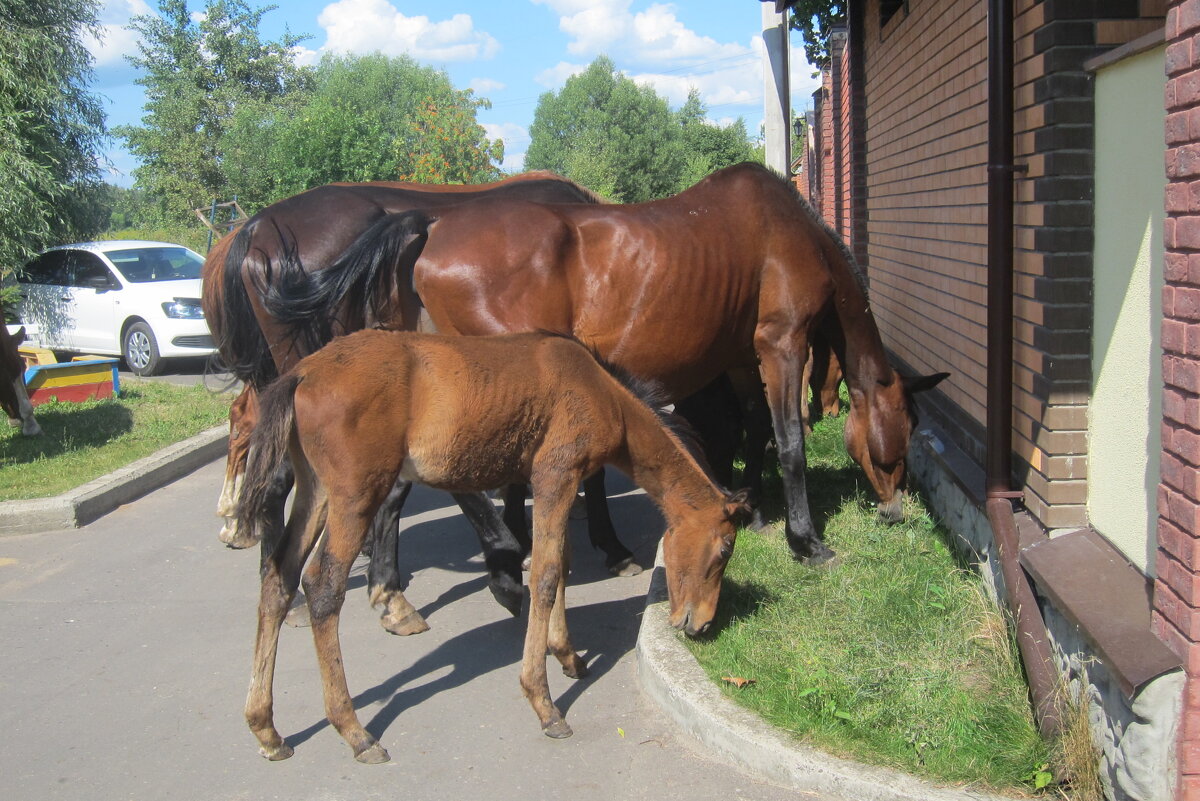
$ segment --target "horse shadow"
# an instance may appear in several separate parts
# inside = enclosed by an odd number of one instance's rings
[[[378,740],[404,711],[415,707],[441,693],[454,690],[495,670],[511,666],[513,683],[517,681],[523,652],[525,625],[522,619],[508,618],[478,626],[455,636],[387,680],[356,695],[352,703],[357,710],[380,702],[384,704],[364,726]],[[592,682],[612,670],[624,656],[634,649],[644,598],[635,596],[630,598],[568,607],[568,621],[576,646],[587,645],[582,655],[588,667],[588,675],[574,683],[554,701],[565,714]],[[323,719],[286,738],[289,745],[296,747],[329,726],[328,720]],[[484,588],[484,581],[480,577],[453,588],[438,600],[461,597]],[[555,664],[549,655],[547,670],[553,670]],[[421,683],[422,678],[436,676],[432,681]]]

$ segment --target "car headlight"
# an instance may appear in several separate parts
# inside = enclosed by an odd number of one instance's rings
[[[168,318],[179,319],[202,319],[204,315],[199,299],[177,297],[172,302],[168,302],[161,304],[164,312]]]

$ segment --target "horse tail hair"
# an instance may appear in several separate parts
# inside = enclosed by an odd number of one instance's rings
[[[293,371],[276,380],[261,394],[259,419],[250,440],[249,453],[239,501],[239,529],[245,531],[260,531],[262,559],[264,566],[284,540],[286,529],[281,520],[274,520],[269,507],[277,471],[284,465],[295,421],[294,396],[302,378]]]
[[[369,327],[379,322],[389,320],[393,309],[402,308],[417,297],[411,279],[414,265],[424,246],[430,225],[436,220],[419,209],[383,216],[357,238],[336,262],[321,271],[305,272],[297,261],[287,260],[281,263],[278,280],[264,288],[263,301],[268,312],[286,327],[290,335],[303,344],[307,352],[313,352],[326,344],[336,335]]]
[[[266,386],[277,377],[277,371],[266,340],[256,319],[243,275],[243,270],[260,266],[247,264],[251,251],[251,245],[259,223],[256,218],[242,226],[230,243],[221,268],[221,307],[216,324],[209,320],[215,344],[227,369],[245,383],[260,389]],[[271,265],[267,264],[263,269],[269,273]]]

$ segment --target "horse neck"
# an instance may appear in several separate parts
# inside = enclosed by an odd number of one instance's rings
[[[841,362],[848,386],[857,388],[881,381],[890,381],[891,367],[887,360],[879,330],[870,308],[868,297],[848,254],[832,241],[832,231],[823,231],[830,240],[823,248],[834,286],[831,310],[825,324],[836,354]]]
[[[625,426],[625,446],[629,463],[619,466],[645,491],[662,511],[669,525],[673,525],[690,511],[722,500],[723,492],[711,478],[697,459],[679,439],[667,429],[655,413],[630,395],[623,404],[623,415]]]

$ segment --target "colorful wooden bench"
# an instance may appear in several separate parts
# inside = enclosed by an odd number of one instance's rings
[[[22,345],[18,350],[26,363],[25,380],[31,403],[35,406],[55,398],[64,402],[79,402],[93,398],[102,399],[118,396],[120,388],[119,382],[118,359],[89,356],[77,357],[69,362],[57,362],[52,352],[46,349]]]

